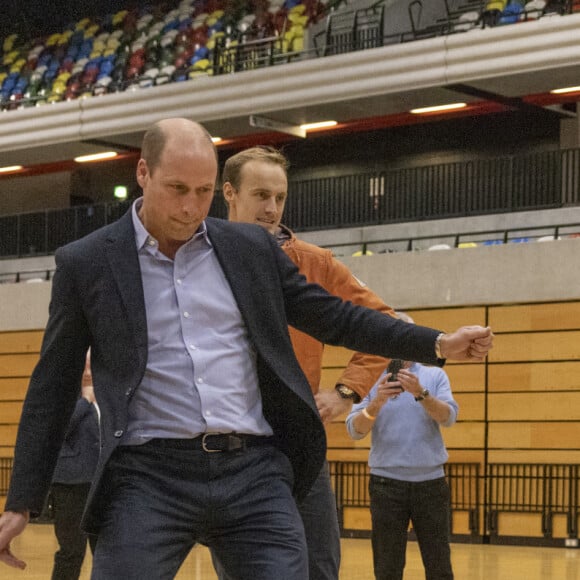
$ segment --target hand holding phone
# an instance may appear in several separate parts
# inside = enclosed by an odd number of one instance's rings
[[[387,373],[392,373],[388,379],[389,382],[394,382],[398,380],[397,376],[399,371],[404,367],[404,361],[400,359],[392,359],[390,363],[387,368]],[[393,387],[393,391],[395,389],[399,392],[403,391],[402,387]]]

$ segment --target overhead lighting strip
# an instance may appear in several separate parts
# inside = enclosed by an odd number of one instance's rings
[[[117,157],[118,153],[114,151],[105,152],[87,155],[75,157],[73,161],[80,163],[101,161],[111,159]]]
[[[415,114],[424,114],[438,112],[448,112],[453,111],[467,107],[467,103],[460,102],[458,103],[453,103],[444,105],[424,107],[410,110],[410,113]]]

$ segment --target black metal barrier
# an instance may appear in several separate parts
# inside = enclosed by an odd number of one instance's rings
[[[540,464],[488,464],[487,471],[486,527],[489,533],[491,543],[505,543],[506,539],[501,533],[501,528],[498,524],[500,513],[525,513],[536,514],[540,516],[542,538],[534,538],[534,543],[562,546],[562,540],[553,536],[555,516],[560,515],[566,518],[566,531],[568,538],[576,541],[571,543],[571,547],[578,547],[578,529],[580,478],[580,465]],[[515,538],[510,539],[517,543],[522,543]]]
[[[580,513],[580,465],[540,464],[489,464],[484,475],[479,463],[447,463],[444,471],[450,488],[452,514],[467,512],[469,534],[459,533],[451,527],[451,537],[453,541],[469,541],[473,543],[515,543],[525,545],[535,545],[578,547],[578,520]],[[345,527],[344,511],[349,508],[370,508],[369,487],[369,469],[366,462],[345,462],[335,461],[329,463],[331,479],[336,498],[337,510],[341,534],[348,537],[370,537],[370,530],[352,529]],[[503,512],[521,514],[536,513],[540,515],[542,537],[535,537],[538,530],[530,529],[530,536],[505,536],[498,527],[498,515]],[[553,538],[553,517],[559,514],[566,518],[566,538]],[[483,528],[480,514],[484,514]]]
[[[10,480],[12,471],[13,463],[13,458],[9,457],[4,458],[0,458],[0,495],[2,496],[7,495]]]
[[[482,543],[558,546],[578,547],[578,519],[580,515],[580,464],[488,464],[484,474],[479,463],[447,463],[445,467],[445,473],[450,489],[452,515],[467,511],[469,534],[459,533],[451,528],[451,541]],[[345,529],[344,513],[347,508],[369,508],[369,469],[366,462],[353,462],[331,461],[329,465],[331,482],[335,495],[337,512],[342,537],[370,537],[370,529]],[[541,514],[541,538],[536,534],[537,530],[530,529],[530,536],[507,537],[498,526],[498,518],[501,513],[524,514]],[[13,458],[0,458],[0,497],[7,494],[13,463]],[[566,519],[566,538],[553,538],[553,519],[558,514]],[[482,528],[480,514],[485,514]]]

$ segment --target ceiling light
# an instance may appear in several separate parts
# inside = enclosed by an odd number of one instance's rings
[[[551,90],[550,93],[555,94],[563,94],[567,93],[580,92],[580,86],[575,86],[571,87],[568,87],[556,89]]]
[[[300,128],[306,131],[314,129],[327,128],[336,126],[339,122],[332,120],[327,120],[329,121],[324,121],[312,123],[304,124],[300,125]]]
[[[104,152],[76,157],[73,160],[79,163],[100,161],[110,159],[117,157],[118,153],[113,151]]]
[[[19,171],[23,169],[23,166],[19,165],[12,165],[14,166],[10,166],[0,167],[0,173],[10,173]]]
[[[418,108],[410,110],[410,113],[415,114],[423,114],[435,112],[442,112],[451,111],[463,108],[468,105],[465,103],[453,103],[451,104],[443,105],[426,107],[422,108]]]
[[[211,137],[212,142],[215,144],[216,144],[222,141],[222,138],[217,136],[215,137]]]

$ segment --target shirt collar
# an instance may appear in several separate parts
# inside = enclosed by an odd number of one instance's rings
[[[132,206],[132,218],[135,235],[136,245],[138,251],[147,245],[152,241],[157,244],[156,239],[148,233],[138,214],[143,202],[143,197],[136,199]],[[203,221],[198,230],[194,235],[186,244],[188,244],[192,241],[198,239],[203,238],[208,245],[212,247],[212,245],[207,233],[207,229],[205,221]]]

